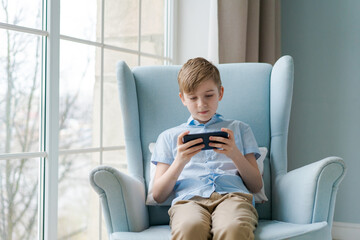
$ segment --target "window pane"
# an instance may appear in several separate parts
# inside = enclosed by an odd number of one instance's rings
[[[103,146],[120,146],[124,145],[124,141],[122,120],[120,108],[118,86],[116,75],[116,64],[121,60],[125,61],[130,67],[136,66],[138,57],[137,55],[124,53],[116,51],[108,50],[104,50],[104,90],[103,113]],[[101,64],[101,59],[97,58],[97,65]],[[99,112],[100,108],[96,111]]]
[[[39,150],[39,117],[40,107],[41,65],[41,37],[33,35],[0,29],[0,152],[4,153],[17,152],[30,152]]]
[[[142,56],[140,61],[142,66],[160,65],[164,65],[164,60],[155,58],[146,57]]]
[[[164,0],[142,0],[142,15],[141,22],[142,20],[141,31],[141,52],[151,53],[160,56],[164,56]]]
[[[66,41],[60,41],[60,94],[59,137],[59,141],[60,149],[69,149],[99,146],[99,126],[94,125],[94,118],[99,118],[94,113],[93,108],[99,108],[99,102],[94,100],[94,95],[100,95],[94,91],[100,91],[95,86],[95,47],[85,45]]]
[[[103,164],[106,165],[111,166],[122,172],[127,173],[127,164],[125,147],[123,150],[109,151],[107,151],[103,152]]]
[[[42,0],[2,0],[0,4],[0,22],[11,24],[33,28],[42,29]]]
[[[60,32],[62,35],[66,35],[87,40],[96,41],[96,30],[100,35],[101,31],[101,1],[93,0],[75,0],[77,1],[69,0],[61,0],[61,15]],[[101,41],[100,37],[97,41]],[[100,5],[97,4],[98,1]]]
[[[131,68],[138,66],[138,56],[134,54],[132,54],[116,51],[105,49],[104,52],[104,77],[109,78],[107,77],[112,77],[112,81],[116,81],[116,68],[119,61],[125,61],[127,65]],[[99,58],[97,59],[100,64],[100,60]]]
[[[89,174],[92,169],[99,164],[99,153],[87,153],[89,154],[66,155],[60,156],[59,161],[59,170],[58,221],[58,239],[65,239],[70,240],[85,239],[87,240],[98,239],[99,233],[99,224],[100,220],[99,213],[99,198],[95,191],[91,187],[89,180]]]
[[[39,159],[13,159],[11,160],[0,160],[0,230],[0,239],[7,239],[18,240],[29,239],[36,239],[38,232],[38,197],[39,167]]]
[[[139,1],[129,0],[106,0],[105,3],[104,42],[107,44],[129,49],[138,50],[138,42],[139,20]]]

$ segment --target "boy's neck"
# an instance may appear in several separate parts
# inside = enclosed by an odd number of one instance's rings
[[[205,124],[207,123],[213,119],[213,117],[218,113],[215,113],[211,118],[206,121],[201,121],[193,117],[195,116],[192,116],[192,118],[198,122],[198,123],[206,125]]]

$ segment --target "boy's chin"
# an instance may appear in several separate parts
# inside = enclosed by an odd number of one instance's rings
[[[211,118],[207,118],[203,117],[204,118],[196,118],[196,119],[199,123],[204,124],[211,120]]]

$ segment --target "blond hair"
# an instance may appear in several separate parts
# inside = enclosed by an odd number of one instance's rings
[[[179,89],[180,93],[193,93],[196,89],[202,82],[210,79],[214,81],[220,91],[222,85],[220,75],[218,70],[216,66],[215,66],[210,62],[204,58],[198,57],[199,58],[194,58],[187,61],[182,67],[178,75],[178,79]]]

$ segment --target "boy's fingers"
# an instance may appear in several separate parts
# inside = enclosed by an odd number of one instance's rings
[[[233,131],[227,128],[221,128],[221,131],[228,133],[229,137],[229,139],[232,139],[234,136]]]
[[[186,132],[182,132],[178,137],[177,141],[177,145],[179,145],[183,144],[183,137],[191,132],[189,131],[184,131]]]
[[[226,144],[230,142],[230,140],[226,138],[222,137],[217,137],[213,136],[215,137],[210,137],[210,139],[212,142],[216,141],[217,142],[226,143]]]
[[[206,146],[203,144],[201,145],[195,147],[189,148],[188,147],[187,152],[188,154],[195,155],[194,153],[197,152],[195,153],[202,151],[200,150]]]
[[[203,142],[202,138],[198,138],[200,139],[196,139],[188,142],[179,146],[179,150],[180,148],[183,151],[187,151],[185,150],[192,149],[192,151],[194,147],[196,149],[200,146],[193,146],[195,145]],[[203,143],[202,146],[200,149],[203,149],[201,148],[205,147]]]
[[[225,154],[226,154],[226,150],[224,149],[213,149],[216,153]]]
[[[213,147],[220,149],[224,149],[227,148],[227,144],[219,143],[210,143],[210,146]]]
[[[198,138],[198,139],[193,140],[186,143],[183,145],[187,148],[190,148],[197,144],[202,143],[203,141],[203,139],[202,138]]]
[[[200,149],[196,151],[191,154],[191,157],[195,156],[197,153],[201,152],[201,149]]]

